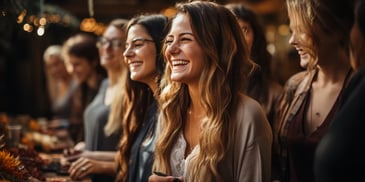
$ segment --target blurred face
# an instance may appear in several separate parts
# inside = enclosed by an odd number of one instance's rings
[[[54,55],[52,55],[48,58],[49,59],[45,61],[45,65],[48,72],[52,78],[57,79],[61,78],[62,77],[67,74],[68,74],[64,61],[59,57]]]
[[[72,73],[80,84],[81,83],[87,82],[87,81],[95,71],[95,66],[88,62],[89,61],[84,58],[81,58],[73,55],[69,55],[68,60],[70,64],[72,67]]]
[[[157,74],[156,65],[156,48],[151,36],[148,33],[146,29],[141,25],[137,24],[129,28],[128,33],[125,46],[126,46],[124,53],[125,61],[129,67],[130,73],[130,78],[133,80],[145,83],[149,85],[153,83],[155,78]]]
[[[166,38],[166,44],[165,55],[171,70],[171,74],[170,76],[172,80],[189,84],[190,83],[198,83],[202,72],[204,68],[204,59],[203,52],[200,46],[196,40],[192,31],[190,24],[190,18],[185,14],[178,14],[174,19],[169,33]]]
[[[99,38],[97,45],[99,51],[100,59],[100,64],[107,70],[120,69],[120,67],[123,61],[123,57],[124,45],[125,39],[124,32],[114,26],[109,26],[104,33],[102,37]]]
[[[289,26],[292,32],[292,33],[289,40],[289,44],[290,44],[295,48],[299,55],[300,59],[300,65],[302,68],[306,68],[311,58],[308,49],[308,45],[312,45],[311,37],[300,28],[297,27],[301,25],[299,25],[291,22]]]
[[[254,37],[254,33],[253,33],[251,25],[246,21],[242,19],[237,19],[240,27],[241,27],[242,32],[244,36],[246,42],[248,46],[248,47],[250,51],[253,43]]]

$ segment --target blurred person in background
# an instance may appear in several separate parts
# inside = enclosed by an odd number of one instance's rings
[[[78,86],[77,82],[67,70],[65,61],[62,55],[62,45],[50,45],[44,52],[43,58],[45,66],[46,78],[51,107],[51,121],[47,127],[54,128],[67,128],[69,124],[69,120],[71,116],[72,101],[72,97],[74,93]]]
[[[309,182],[314,181],[314,155],[318,144],[327,131],[335,115],[338,111],[340,103],[343,101],[343,92],[352,76],[353,70],[350,65],[349,47],[350,43],[350,33],[353,22],[353,4],[351,1],[329,0],[310,0],[306,1],[298,0],[286,0],[288,15],[290,22],[289,26],[292,32],[289,42],[297,51],[300,56],[301,66],[306,67],[306,71],[293,75],[286,83],[282,97],[278,106],[278,111],[274,121],[274,151],[273,160],[278,162],[273,164],[273,179],[284,182],[288,181],[293,182]]]
[[[107,136],[123,129],[120,147],[116,160],[113,162],[104,162],[96,160],[79,160],[77,165],[80,167],[87,166],[88,168],[84,173],[93,172],[102,166],[109,168],[109,172],[114,172],[118,177],[116,181],[131,181],[135,182],[142,181],[146,181],[151,172],[154,144],[153,139],[157,114],[157,105],[156,98],[158,94],[158,84],[164,69],[164,63],[160,53],[164,36],[165,27],[168,21],[166,16],[161,15],[141,15],[131,19],[127,26],[128,33],[126,46],[126,50],[124,51],[125,63],[128,64],[130,69],[127,75],[122,77],[117,86],[117,92],[112,103],[108,121],[103,130]],[[81,177],[85,174],[81,173]]]
[[[89,104],[93,100],[97,93],[101,83],[105,76],[105,70],[100,65],[98,49],[96,46],[96,36],[86,33],[79,33],[70,37],[64,42],[63,47],[63,54],[66,61],[68,70],[75,78],[79,85],[73,96],[72,108],[72,112],[70,120],[69,132],[71,137],[76,144],[84,139],[83,114],[85,109]]]
[[[96,44],[97,45],[100,57],[100,63],[107,73],[107,77],[103,80],[99,89],[98,93],[90,104],[86,107],[84,114],[84,121],[85,137],[83,142],[81,142],[75,146],[76,155],[70,154],[69,159],[78,159],[72,163],[69,169],[70,175],[72,179],[81,179],[90,174],[92,181],[101,181],[110,182],[114,181],[115,169],[114,171],[115,165],[110,166],[109,163],[114,161],[115,159],[121,135],[122,128],[120,127],[113,128],[113,131],[109,132],[105,132],[104,129],[109,119],[110,112],[112,103],[115,99],[118,91],[118,86],[124,78],[126,76],[127,68],[123,58],[124,45],[126,37],[126,25],[128,21],[124,19],[115,19],[109,24],[103,34],[98,40]],[[119,120],[114,120],[110,122],[122,122]],[[94,161],[100,161],[96,165]]]
[[[272,123],[275,106],[276,103],[282,90],[282,86],[278,82],[274,80],[271,69],[272,61],[272,55],[268,52],[267,47],[267,43],[263,28],[259,23],[257,16],[254,12],[242,3],[231,3],[224,6],[233,12],[236,17],[241,28],[246,42],[250,51],[250,58],[257,64],[257,68],[249,76],[246,85],[245,89],[245,93],[256,100],[261,104],[265,111],[269,122]]]

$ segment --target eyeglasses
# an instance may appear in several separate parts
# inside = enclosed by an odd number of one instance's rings
[[[99,48],[101,48],[105,46],[106,45],[110,46],[115,50],[117,50],[123,47],[123,41],[120,39],[109,39],[104,37],[100,37],[97,42],[96,45]]]
[[[137,38],[133,40],[132,39],[131,43],[125,43],[125,50],[135,50],[140,48],[144,46],[145,42],[154,42],[154,41],[150,39],[141,38]]]

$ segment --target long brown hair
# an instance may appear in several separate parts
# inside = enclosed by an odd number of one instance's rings
[[[222,177],[218,169],[220,162],[224,159],[226,150],[233,146],[233,136],[232,131],[235,126],[231,116],[235,113],[241,92],[245,83],[246,77],[252,66],[252,62],[250,61],[247,46],[243,42],[243,37],[242,32],[233,14],[227,9],[222,6],[212,2],[194,1],[195,2],[177,4],[176,7],[178,14],[187,14],[190,18],[190,22],[194,36],[205,55],[204,65],[204,69],[201,74],[200,83],[202,89],[200,91],[202,105],[206,111],[207,117],[202,123],[202,132],[199,139],[200,152],[198,156],[191,160],[188,171],[189,181],[223,181]],[[163,81],[166,82],[160,96],[161,104],[161,110],[158,123],[159,132],[156,144],[155,159],[153,169],[170,174],[171,174],[170,162],[169,162],[172,149],[180,132],[183,128],[188,107],[191,101],[186,84],[171,81],[170,77],[171,73],[171,68],[166,66],[166,71]]]
[[[122,106],[122,130],[123,128],[119,152],[119,158],[120,170],[117,179],[119,181],[127,181],[128,177],[129,165],[131,153],[131,149],[134,143],[142,125],[146,118],[148,111],[155,100],[154,92],[150,89],[148,85],[143,83],[131,80],[129,76],[128,76],[125,82],[123,93],[124,96],[121,102]],[[163,73],[164,67],[164,62],[160,54],[163,40],[166,34],[166,29],[168,18],[159,14],[152,14],[150,15],[139,15],[131,19],[128,24],[127,29],[128,30],[135,25],[141,25],[145,28],[152,38],[155,44],[156,50],[156,70],[158,74],[155,80],[158,83]]]
[[[266,106],[269,100],[269,91],[270,83],[273,81],[271,73],[271,66],[272,56],[267,49],[267,43],[264,31],[254,11],[249,8],[242,3],[231,3],[224,6],[232,11],[236,18],[244,21],[248,23],[252,30],[253,34],[253,38],[252,47],[250,51],[250,58],[258,65],[251,75],[250,75],[245,90],[247,94],[261,103],[261,104]]]

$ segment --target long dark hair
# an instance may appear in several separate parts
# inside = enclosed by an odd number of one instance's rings
[[[129,77],[126,77],[125,90],[126,97],[123,101],[123,106],[122,113],[124,113],[123,117],[122,126],[123,129],[121,143],[119,151],[120,153],[120,158],[119,162],[120,166],[120,170],[118,176],[118,181],[127,181],[128,178],[129,164],[131,153],[131,149],[141,128],[143,123],[146,119],[148,111],[155,99],[155,95],[148,85],[140,82],[134,81]],[[138,15],[130,20],[127,26],[127,32],[133,25],[142,25],[147,31],[153,39],[156,49],[156,67],[157,75],[156,82],[159,83],[161,77],[164,72],[164,68],[165,64],[162,56],[160,56],[163,40],[167,32],[168,17],[158,14],[153,14],[149,15]]]
[[[257,64],[257,66],[253,73],[249,77],[246,86],[245,92],[250,96],[257,100],[262,104],[266,105],[268,101],[269,97],[269,91],[270,83],[272,79],[271,66],[272,55],[268,52],[267,47],[267,41],[262,27],[257,18],[257,15],[250,9],[241,3],[232,3],[224,6],[229,9],[237,18],[246,22],[250,25],[254,35],[253,41],[250,54],[250,58]]]

